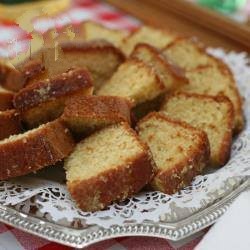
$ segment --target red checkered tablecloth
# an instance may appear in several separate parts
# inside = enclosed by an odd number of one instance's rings
[[[85,248],[85,250],[177,250],[193,250],[200,241],[205,233],[206,232],[202,231],[189,238],[179,242],[172,242],[164,239],[149,237],[129,237],[117,238],[100,242],[89,247]],[[67,250],[72,248],[54,243],[21,231],[7,225],[0,223],[0,249],[3,250]]]
[[[72,2],[72,7],[66,12],[61,14],[55,18],[43,19],[38,19],[34,21],[34,25],[35,29],[42,32],[52,27],[58,28],[69,23],[76,24],[84,20],[91,19],[99,22],[110,27],[132,30],[138,26],[140,22],[134,18],[122,13],[110,5],[93,0],[76,0]],[[85,249],[89,250],[140,250],[171,250],[175,249],[184,250],[192,250],[198,243],[204,235],[204,231],[203,231],[181,242],[171,242],[163,239],[148,237],[131,237],[119,238],[102,242]],[[42,250],[62,250],[71,249],[71,248],[54,243],[48,241],[21,231],[4,224],[0,223],[0,250],[33,250],[37,249]],[[19,26],[11,22],[0,19],[0,56],[6,57],[27,50],[29,47],[29,41],[31,37],[29,34],[19,28]]]

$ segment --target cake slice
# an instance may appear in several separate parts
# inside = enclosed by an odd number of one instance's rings
[[[11,135],[18,134],[22,132],[22,128],[21,124],[20,117],[19,113],[14,110],[9,110],[2,112],[0,110],[0,140],[4,139],[10,136]]]
[[[0,180],[4,180],[19,176],[23,176],[43,168],[47,166],[52,165],[62,160],[71,153],[74,148],[74,142],[67,128],[58,120],[53,122],[42,125],[38,128],[27,132],[23,134],[15,135],[1,141],[0,142]]]
[[[216,97],[194,94],[182,93],[178,93],[167,98],[161,109],[165,114],[174,119],[186,122],[195,127],[201,129],[206,132],[209,140],[211,152],[210,164],[215,167],[223,166],[228,160],[230,156],[230,152],[232,139],[232,132],[234,117],[232,104],[230,100],[224,96]]]
[[[28,61],[22,66],[19,66],[19,68],[17,68],[21,73],[23,77],[23,84],[15,90],[19,90],[27,85],[27,84],[38,76],[44,73],[45,72],[45,68],[42,60],[38,59],[32,59]]]
[[[224,62],[219,59],[207,54],[203,45],[193,39],[185,38],[181,38],[168,45],[163,51],[164,56],[165,55],[176,64],[181,67],[187,70],[186,76],[189,80],[190,84],[183,86],[182,90],[186,92],[202,94],[213,95],[224,95],[228,97],[232,102],[234,107],[235,116],[234,129],[236,133],[240,132],[244,126],[244,120],[242,108],[242,101],[238,90],[232,73],[228,66]]]
[[[31,59],[31,60],[26,61],[17,67],[15,67],[9,64],[2,64],[0,67],[0,75],[1,85],[6,89],[16,92],[23,88],[29,80],[44,71],[44,68],[42,64],[42,61],[38,60],[35,60]]]
[[[137,125],[139,136],[149,147],[152,153],[157,169],[156,174],[151,183],[154,189],[168,194],[172,194],[189,185],[195,176],[200,174],[209,161],[210,152],[209,148],[209,144],[206,133],[201,130],[192,127],[182,122],[173,120],[162,114],[154,112],[143,118]]]
[[[104,26],[98,23],[91,21],[86,21],[79,25],[78,29],[82,30],[83,38],[84,40],[89,41],[100,39],[103,39],[113,44],[117,47],[119,47],[121,45],[122,41],[128,34],[128,32],[124,30],[112,29]]]
[[[217,64],[217,59],[216,59],[212,56],[206,53],[204,45],[192,38],[178,38],[166,46],[162,51],[163,55],[165,56],[175,64],[187,70],[193,69],[199,66],[212,65]]]
[[[125,58],[122,52],[111,44],[107,42],[102,40],[86,42],[74,42],[62,43],[56,48],[47,48],[43,53],[43,61],[45,69],[44,73],[37,76],[37,79],[33,78],[32,82],[36,82],[38,80],[42,80],[53,77],[66,71],[71,68],[86,68],[91,74],[95,88],[97,89],[115,72],[118,67],[125,59]]]
[[[62,118],[66,124],[74,134],[79,135],[86,135],[94,131],[115,123],[126,122],[130,124],[131,122],[130,112],[131,104],[127,99],[121,97],[109,96],[83,96],[78,98],[67,100],[66,105]]]
[[[3,111],[13,108],[12,100],[13,100],[14,93],[5,89],[0,86],[0,111]]]
[[[65,160],[65,164],[67,184],[70,193],[80,208],[85,211],[95,211],[100,210],[106,207],[114,201],[121,201],[140,191],[152,178],[154,171],[154,164],[148,147],[143,143],[139,139],[135,132],[125,123],[109,126],[91,135],[78,144],[72,154]]]
[[[165,93],[166,89],[164,85],[158,76],[153,68],[142,62],[136,59],[129,59],[124,63],[123,63],[108,81],[97,91],[97,95],[117,96],[121,96],[127,98],[132,101],[134,106],[153,100],[161,95]]]
[[[132,58],[136,58],[142,61],[148,65],[154,68],[154,69],[159,77],[162,81],[165,86],[167,91],[172,91],[178,89],[180,86],[185,85],[189,82],[188,81],[183,70],[169,62],[160,52],[160,51],[153,47],[153,46],[143,43],[141,43],[136,45],[133,51],[130,56]]]
[[[157,48],[161,49],[171,42],[176,39],[177,35],[173,32],[169,30],[164,30],[158,29],[148,26],[142,26],[132,33],[125,38],[121,47],[123,51],[126,55],[129,55],[133,50],[135,46],[139,43],[146,43],[151,45]]]
[[[224,67],[224,64],[218,65],[217,67],[209,66],[202,66],[192,70],[187,71],[186,75],[189,80],[189,84],[182,86],[182,91],[193,93],[211,95],[223,95],[229,98],[232,103],[234,107],[234,112],[235,116],[234,123],[234,129],[236,133],[242,130],[244,126],[244,120],[242,108],[242,103],[240,95],[234,80],[233,75],[228,73],[227,68]]]
[[[63,112],[65,105],[65,101],[70,98],[80,95],[91,95],[93,90],[92,80],[88,72],[84,69],[74,69],[53,78],[49,80],[42,81],[28,86],[15,95],[13,103],[15,108],[21,112],[22,118],[26,125],[30,128],[35,127],[43,123],[50,121],[59,117]]]

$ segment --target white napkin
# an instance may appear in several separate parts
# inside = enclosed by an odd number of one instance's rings
[[[195,250],[250,250],[250,191],[246,191],[239,196],[234,202],[229,209],[219,220],[209,231],[202,240],[196,247]]]

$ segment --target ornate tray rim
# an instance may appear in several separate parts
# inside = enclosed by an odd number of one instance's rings
[[[248,178],[229,194],[206,208],[181,221],[174,223],[150,223],[144,222],[140,224],[128,224],[121,226],[112,226],[108,229],[92,226],[86,229],[75,229],[62,226],[33,217],[17,211],[15,209],[0,205],[0,221],[4,223],[45,239],[76,248],[82,248],[101,241],[118,237],[131,236],[140,236],[157,237],[175,241],[183,239],[199,231],[216,222],[227,210],[235,198],[242,192],[250,188],[250,178]]]

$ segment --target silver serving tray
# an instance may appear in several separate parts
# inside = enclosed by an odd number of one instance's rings
[[[101,241],[124,236],[142,236],[157,237],[177,241],[187,237],[211,225],[223,215],[236,197],[242,192],[250,188],[250,180],[249,178],[244,181],[228,195],[217,201],[206,208],[194,214],[188,218],[177,222],[178,223],[146,223],[136,224],[128,223],[121,226],[112,226],[107,229],[94,226],[90,226],[86,229],[75,229],[59,225],[55,223],[48,222],[45,220],[28,215],[6,206],[0,205],[0,221],[29,233],[36,235],[45,239],[76,248],[82,248]]]

